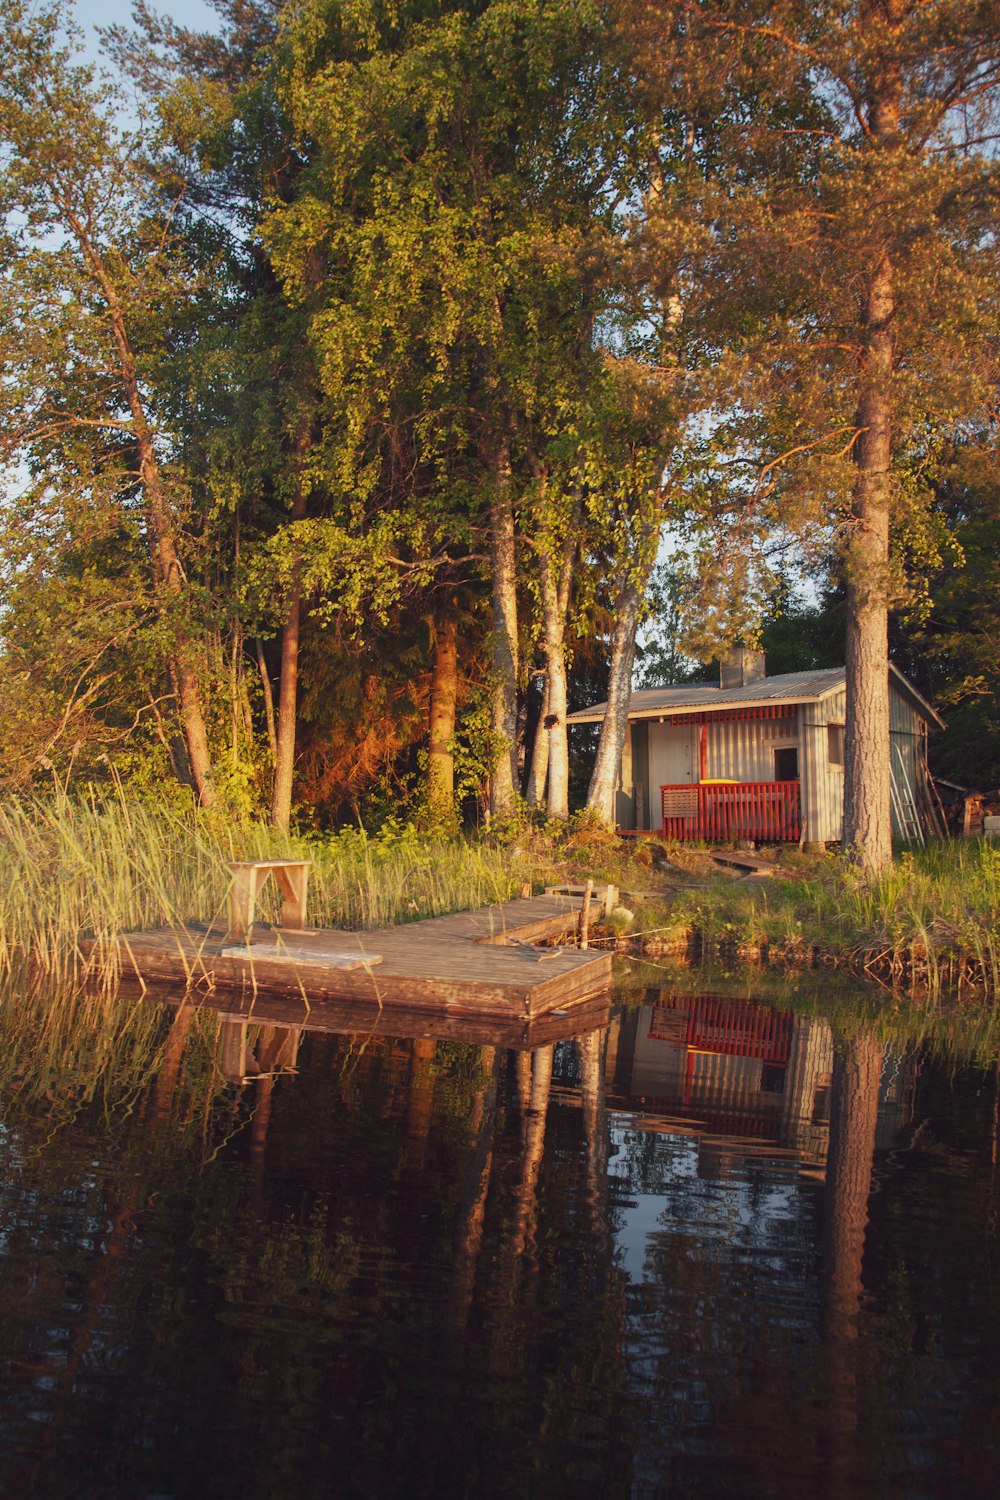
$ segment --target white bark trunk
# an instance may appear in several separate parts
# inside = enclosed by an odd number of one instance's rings
[[[636,633],[642,606],[644,592],[637,582],[628,582],[618,595],[609,674],[608,707],[601,728],[597,754],[589,788],[586,807],[609,825],[614,823],[614,804],[627,728]]]

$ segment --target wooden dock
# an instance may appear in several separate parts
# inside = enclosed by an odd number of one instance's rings
[[[167,981],[183,984],[186,991],[236,990],[242,994],[295,994],[309,1006],[319,1001],[350,1000],[369,1006],[441,1011],[457,1015],[532,1018],[577,1004],[605,992],[611,984],[611,954],[567,946],[543,947],[533,945],[574,936],[583,902],[577,895],[551,894],[373,931],[264,929],[258,924],[249,943],[234,943],[220,930],[190,926],[124,934],[117,943],[122,972],[146,983]]]
[[[189,1005],[199,1012],[216,1014],[223,1026],[236,1036],[244,1049],[252,1043],[255,1029],[267,1030],[272,1046],[275,1035],[294,1037],[307,1033],[348,1036],[367,1041],[376,1037],[493,1046],[525,1051],[571,1039],[606,1026],[610,1017],[611,991],[529,1018],[488,1014],[474,1015],[401,1006],[381,1007],[360,1001],[330,1000],[307,1007],[300,995],[224,991],[178,993],[176,986],[157,984],[146,987],[142,1000],[178,1008]]]

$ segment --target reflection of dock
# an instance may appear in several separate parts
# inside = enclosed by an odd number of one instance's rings
[[[228,989],[245,994],[293,994],[314,1001],[346,1000],[403,1009],[441,1011],[467,1016],[529,1018],[577,1004],[608,989],[612,978],[609,953],[532,945],[559,940],[575,932],[582,903],[577,896],[552,894],[370,932],[264,929],[250,943],[234,944],[218,931],[201,932],[192,927],[127,934],[118,941],[121,970],[146,982],[166,980],[200,990]]]
[[[609,1054],[609,1083],[614,1107],[654,1115],[712,1136],[741,1138],[791,1149],[806,1159],[822,1162],[825,1158],[833,1045],[829,1023],[743,1000],[714,996],[680,996],[657,992],[655,1002],[624,1012]]]
[[[402,1007],[382,1010],[367,1003],[331,1001],[308,1010],[300,996],[222,992],[180,995],[175,988],[155,987],[147,992],[149,1001],[159,1004],[189,1005],[196,1011],[217,1014],[227,1028],[231,1060],[223,1070],[229,1077],[249,1071],[241,1065],[251,1028],[294,1033],[296,1050],[300,1033],[311,1032],[369,1038],[384,1037],[401,1040],[458,1042],[527,1051],[573,1038],[608,1024],[611,1000],[607,991],[576,1004],[566,1012],[552,1011],[534,1018],[471,1016]]]

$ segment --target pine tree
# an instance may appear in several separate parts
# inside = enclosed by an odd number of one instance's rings
[[[734,464],[758,461],[761,474],[746,503],[782,494],[788,517],[810,528],[834,527],[847,595],[847,714],[844,841],[865,869],[878,870],[891,859],[887,612],[903,593],[899,539],[919,524],[930,495],[913,481],[912,452],[976,417],[992,394],[997,313],[996,205],[1000,11],[981,0],[819,0],[686,1],[659,11],[628,10],[626,23],[650,93],[662,101],[684,101],[693,132],[685,262],[690,294],[684,313],[697,330],[728,410],[720,435]],[[676,264],[676,243],[668,239],[667,264]]]

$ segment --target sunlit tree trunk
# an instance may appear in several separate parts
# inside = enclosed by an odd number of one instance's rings
[[[546,734],[548,747],[547,764],[548,783],[547,810],[550,817],[564,821],[569,815],[569,767],[567,722],[567,684],[565,631],[575,539],[564,545],[557,572],[552,556],[544,551],[540,560],[540,578],[546,662],[546,711],[538,729]]]
[[[174,515],[164,489],[152,431],[141,389],[124,306],[108,266],[93,240],[88,227],[57,192],[56,200],[65,222],[77,242],[86,266],[107,306],[121,385],[131,418],[131,429],[138,457],[139,475],[145,502],[148,538],[156,595],[162,612],[173,616],[171,666],[177,693],[179,712],[191,774],[200,803],[206,807],[214,801],[211,758],[195,650],[187,625],[179,617],[187,586],[180,556]]]
[[[644,597],[644,588],[634,581],[624,584],[618,595],[611,647],[607,711],[601,727],[597,753],[589,787],[586,806],[605,823],[612,824],[615,819],[615,798],[627,728],[636,635]]]
[[[302,606],[302,597],[299,570],[296,566],[281,637],[281,649],[274,782],[272,796],[271,825],[285,834],[289,831],[293,793],[297,719],[297,694]],[[305,487],[300,474],[291,509],[291,522],[303,519],[306,511]]]
[[[512,492],[513,486],[509,446],[504,440],[499,446],[494,475],[494,495],[490,510],[492,633],[492,665],[493,687],[491,725],[494,738],[490,803],[491,814],[501,816],[510,813],[515,806],[517,713],[518,642],[515,529]]]
[[[877,495],[878,483],[870,484],[867,477],[860,482],[850,555],[847,597],[846,671],[847,693],[845,721],[844,848],[865,869],[875,873],[889,865],[892,855],[890,784],[890,740],[888,662],[888,615],[884,600],[884,570],[877,565],[888,558],[889,511]]]
[[[532,756],[526,793],[526,801],[531,808],[541,806],[545,796],[548,765],[549,741],[546,721],[548,714],[548,674],[547,666],[543,676],[542,697],[532,751]]]
[[[445,613],[436,622],[429,716],[428,799],[430,806],[449,819],[455,816],[454,741],[458,687],[458,622],[453,614]]]
[[[857,471],[850,535],[846,553],[847,597],[844,845],[865,870],[876,872],[891,863],[890,740],[888,665],[888,611],[892,445],[892,391],[895,300],[894,271],[888,252],[877,253],[877,261],[862,304],[857,437],[854,454]],[[899,123],[900,77],[895,65],[886,70],[880,96],[872,103],[869,114],[872,151],[887,154],[890,164]],[[889,4],[889,21],[898,24],[902,8]]]

